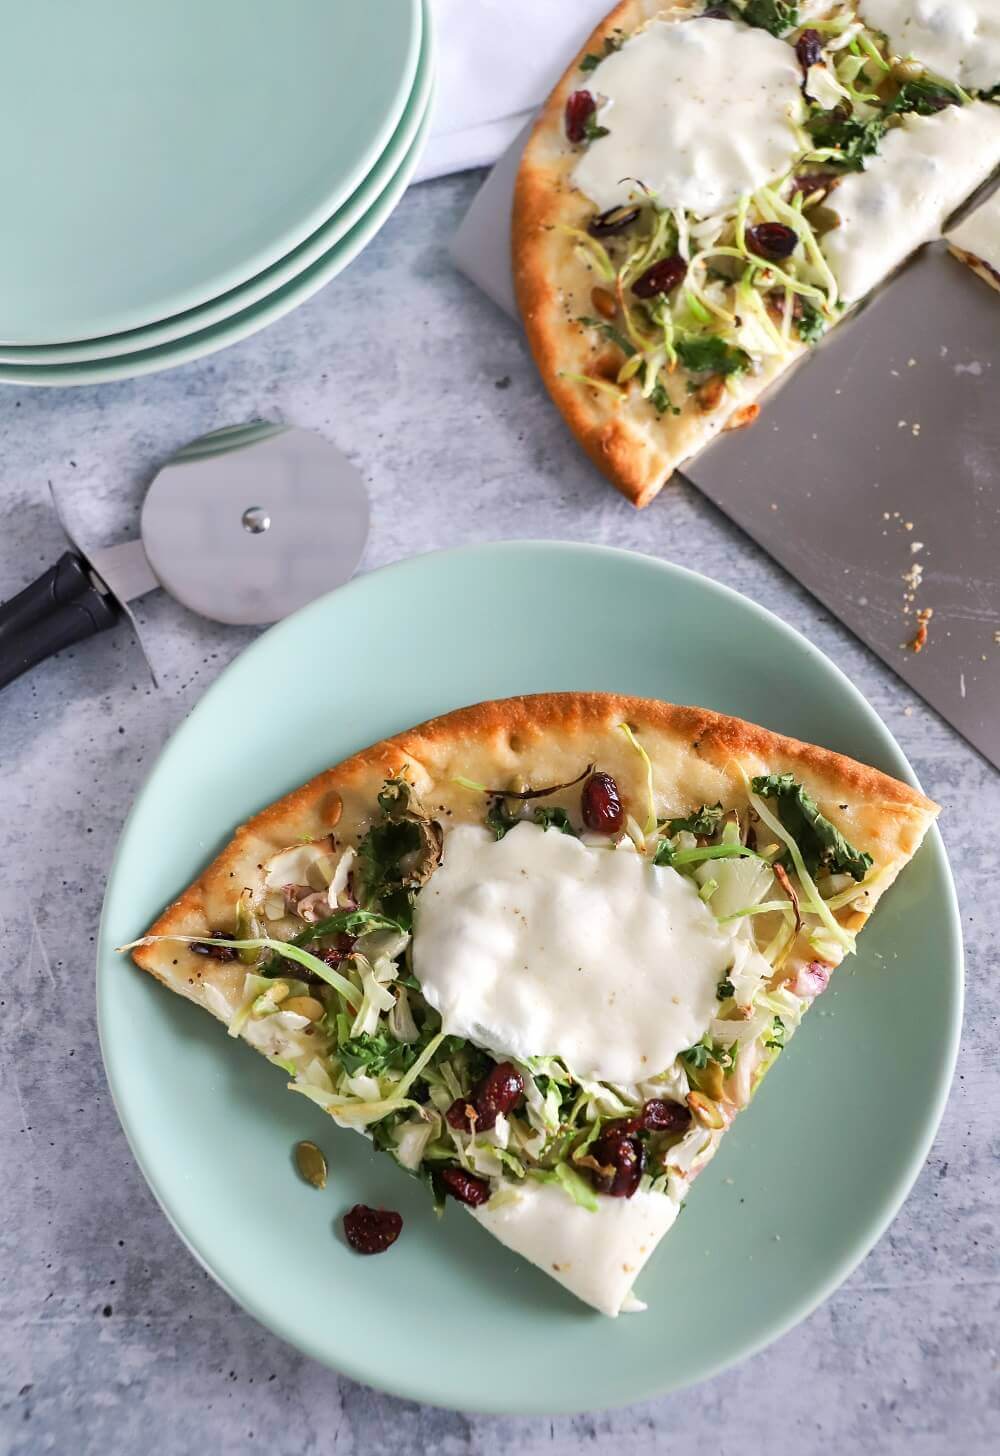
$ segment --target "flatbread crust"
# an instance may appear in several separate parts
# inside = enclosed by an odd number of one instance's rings
[[[996,291],[1000,292],[1000,272],[989,263],[975,254],[961,248],[949,240],[948,245],[950,253]]]
[[[512,226],[512,260],[516,295],[535,361],[552,398],[595,465],[637,508],[650,504],[679,465],[698,452],[722,430],[751,422],[757,399],[808,347],[790,338],[787,354],[767,360],[757,375],[736,377],[712,410],[704,410],[693,395],[679,414],[658,417],[634,384],[621,404],[602,390],[562,377],[566,373],[614,377],[622,360],[614,350],[603,350],[593,331],[575,322],[581,316],[595,314],[590,291],[602,281],[581,257],[573,238],[554,229],[560,226],[581,227],[594,211],[588,199],[573,187],[570,178],[581,153],[565,137],[564,112],[569,94],[587,84],[578,67],[585,53],[602,53],[604,41],[620,28],[630,34],[654,16],[682,15],[694,5],[665,5],[662,0],[621,0],[584,45],[545,104],[525,150],[516,184]]]
[[[920,843],[939,808],[909,786],[852,759],[705,709],[604,693],[560,693],[490,701],[449,713],[370,747],[312,779],[238,828],[229,844],[151,927],[149,934],[206,936],[214,929],[232,929],[237,898],[244,888],[261,889],[267,858],[299,840],[334,833],[339,846],[356,845],[370,825],[378,791],[387,777],[404,774],[412,781],[428,813],[448,823],[483,820],[484,796],[455,782],[460,777],[503,789],[518,779],[536,785],[566,782],[592,761],[615,777],[626,805],[641,819],[646,801],[645,767],[619,726],[628,722],[651,757],[657,810],[682,815],[702,803],[746,804],[745,774],[792,772],[854,845],[873,856],[865,911],[841,912],[842,923],[857,930]],[[213,985],[230,1000],[238,996],[246,967],[199,957],[180,942],[159,942],[136,949],[134,961],[172,989],[221,1016],[218,998],[205,993]],[[546,799],[578,816],[580,787]]]

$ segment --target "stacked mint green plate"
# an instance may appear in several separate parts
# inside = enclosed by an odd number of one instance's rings
[[[35,385],[87,384],[167,369],[234,343],[289,311],[338,274],[365,247],[389,216],[413,174],[428,126],[433,77],[429,0],[380,0],[377,5],[331,0],[241,0],[146,0],[125,7],[116,0],[35,0],[8,16],[5,53],[19,58],[0,93],[0,187],[6,220],[0,232],[0,382]]]

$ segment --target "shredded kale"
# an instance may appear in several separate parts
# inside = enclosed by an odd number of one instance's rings
[[[870,854],[858,851],[822,813],[806,789],[796,781],[791,773],[774,775],[760,775],[751,780],[754,793],[775,801],[782,824],[798,845],[808,870],[813,873],[822,865],[834,871],[849,874],[858,882],[862,881],[874,862]],[[791,868],[787,854],[782,861],[786,868]]]
[[[736,1059],[736,1049],[716,1046],[706,1034],[700,1042],[680,1053],[681,1059],[694,1069],[701,1070],[707,1067],[710,1062],[716,1062],[729,1071],[734,1067]]]
[[[384,929],[403,930],[403,926],[390,917],[363,910],[346,910],[335,913],[307,927],[290,941],[293,945],[304,947],[311,943],[334,935],[345,934],[353,936]]]
[[[534,814],[535,822],[545,830],[554,829],[571,836],[578,837],[577,832],[574,828],[565,809],[555,805],[555,807],[540,807],[535,809]]]
[[[412,928],[413,892],[423,884],[440,862],[443,834],[439,824],[417,812],[412,787],[403,779],[388,779],[377,797],[385,818],[373,824],[358,846],[359,891],[366,907],[376,906],[403,931]]]
[[[511,815],[507,810],[504,798],[497,795],[490,803],[485,819],[486,826],[493,831],[495,837],[498,841],[504,838],[506,833],[522,821],[519,815]]]
[[[387,1032],[382,1031],[372,1035],[363,1034],[341,1041],[335,1053],[348,1074],[353,1076],[361,1072],[377,1077],[388,1070],[406,1070],[413,1064],[418,1054],[418,1045],[401,1042]]]
[[[824,334],[827,326],[826,321],[818,308],[807,300],[803,299],[800,303],[800,312],[796,319],[796,326],[799,336],[802,341],[811,345],[817,344]]]
[[[587,316],[582,316],[577,320],[581,325],[595,329],[612,342],[628,357],[634,356],[637,351],[625,335],[617,328],[613,324]]]
[[[762,28],[779,37],[799,24],[799,6],[796,0],[749,0],[742,13],[746,23],[757,28]]]
[[[666,826],[666,834],[671,835],[684,831],[700,836],[711,836],[717,832],[725,813],[721,801],[713,806],[703,805],[690,816],[671,819]]]
[[[806,124],[806,128],[819,147],[835,149],[841,154],[828,159],[833,163],[841,166],[848,170],[864,170],[866,158],[877,153],[886,129],[885,120],[879,115],[865,122],[842,114],[839,110],[815,114]]]
[[[934,114],[950,106],[963,104],[963,97],[958,88],[947,83],[926,78],[921,78],[904,82],[895,97],[885,108],[885,114],[914,113],[925,116]]]
[[[743,372],[750,366],[750,356],[743,350],[726,344],[722,338],[716,335],[694,335],[677,342],[676,349],[678,357],[688,370],[695,373],[704,372],[727,375]]]
[[[586,53],[581,62],[579,69],[586,74],[595,70],[605,58],[619,50],[624,43],[624,37],[619,34],[605,37],[603,43],[603,55],[590,52]]]
[[[674,849],[666,838],[662,838],[659,842],[657,846],[652,859],[652,863],[657,866],[663,867],[672,865],[674,858]]]
[[[657,381],[649,396],[649,400],[660,415],[667,412],[677,415],[681,413],[681,409],[673,404],[665,387],[661,381]]]

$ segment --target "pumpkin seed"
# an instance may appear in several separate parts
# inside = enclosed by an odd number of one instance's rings
[[[699,1092],[694,1091],[689,1093],[686,1100],[689,1107],[696,1118],[703,1126],[715,1130],[722,1129],[725,1125],[724,1118],[718,1104],[710,1098]]]
[[[324,1190],[327,1180],[327,1161],[322,1151],[311,1141],[302,1141],[296,1144],[294,1152],[296,1166],[301,1178],[315,1188]]]
[[[325,1013],[325,1009],[322,1003],[317,999],[307,995],[290,997],[282,1002],[281,1010],[306,1017],[310,1022],[315,1022],[321,1019]]]

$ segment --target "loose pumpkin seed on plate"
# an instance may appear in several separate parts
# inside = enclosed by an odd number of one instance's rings
[[[297,1169],[302,1178],[312,1186],[321,1190],[326,1187],[328,1166],[324,1153],[311,1141],[301,1141],[295,1145],[294,1156]]]

